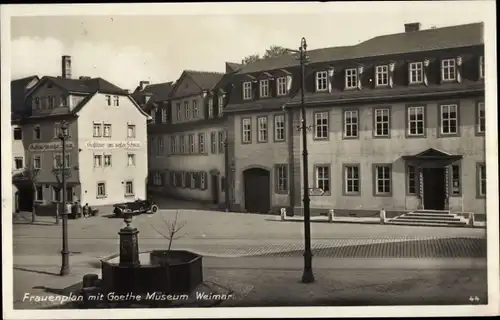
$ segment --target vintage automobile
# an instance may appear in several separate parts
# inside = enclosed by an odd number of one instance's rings
[[[152,199],[142,200],[138,199],[130,202],[115,204],[113,212],[116,217],[123,217],[127,213],[134,215],[145,213],[156,213],[159,209]]]

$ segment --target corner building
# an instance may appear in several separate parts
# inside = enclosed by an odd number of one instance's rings
[[[352,46],[312,50],[308,52],[309,61],[305,68],[305,96],[309,160],[309,186],[324,189],[324,196],[311,196],[311,210],[314,215],[334,208],[337,214],[373,215],[384,207],[391,216],[419,209],[486,214],[485,115],[484,92],[484,48],[482,23],[422,30],[419,23],[406,24],[404,33],[380,36]],[[281,206],[296,214],[302,214],[302,133],[296,128],[300,123],[300,66],[295,56],[284,56],[263,60],[244,66],[235,77],[233,94],[225,111],[228,115],[229,163],[234,163],[234,173],[229,180],[235,196],[231,205],[233,209],[251,212],[277,212]]]
[[[13,183],[19,185],[20,203],[29,208],[33,202],[38,205],[49,205],[62,202],[62,175],[65,171],[67,186],[67,198],[69,202],[78,200],[83,204],[87,203],[94,208],[103,208],[117,203],[146,198],[147,160],[147,134],[146,130],[148,115],[144,113],[127,92],[101,78],[81,77],[75,80],[71,76],[71,56],[62,56],[62,76],[56,77],[44,76],[31,88],[20,97],[22,107],[16,110],[17,118],[14,138],[22,142],[24,149],[22,157],[24,164],[18,166],[17,172],[13,175]],[[58,137],[62,121],[67,121],[68,125],[69,137],[66,144],[66,153],[62,155],[62,144]],[[35,172],[34,185],[26,180],[26,172]],[[62,156],[65,156],[66,168],[62,168]]]

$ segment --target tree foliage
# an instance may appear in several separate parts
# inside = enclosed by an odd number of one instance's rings
[[[262,57],[257,53],[246,56],[242,61],[242,64],[246,65],[247,64],[255,62],[262,59],[265,59],[277,57],[287,54],[291,53],[290,52],[289,50],[283,47],[275,45],[271,45],[265,52],[263,56]]]

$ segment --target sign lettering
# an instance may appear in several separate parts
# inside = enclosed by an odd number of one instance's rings
[[[89,149],[140,149],[141,147],[141,142],[137,141],[88,141],[85,146]]]
[[[40,152],[51,151],[62,150],[62,142],[51,142],[49,143],[36,143],[30,144],[28,148],[32,152]],[[73,148],[74,146],[73,142],[69,141],[65,143],[65,147],[69,150]]]

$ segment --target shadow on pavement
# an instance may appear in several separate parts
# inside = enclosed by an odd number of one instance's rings
[[[18,267],[13,267],[14,271],[15,270],[21,271],[34,273],[41,274],[56,276],[59,276],[59,274],[46,271],[35,270],[29,269]]]

